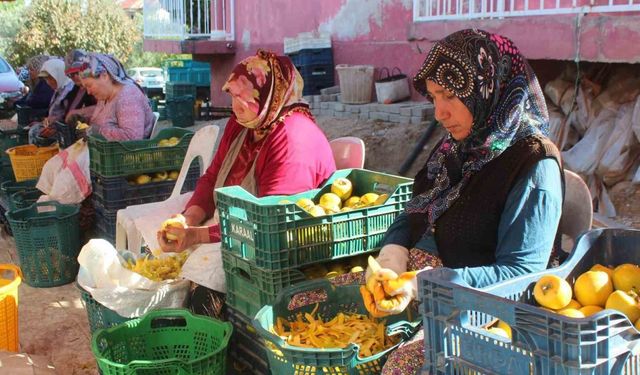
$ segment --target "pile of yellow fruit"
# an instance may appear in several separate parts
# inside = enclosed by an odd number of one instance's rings
[[[177,137],[170,137],[172,138],[163,139],[159,141],[158,146],[161,147],[172,147],[178,145],[178,144],[180,141],[181,140]]]
[[[134,185],[143,185],[152,182],[158,182],[167,180],[176,180],[180,171],[174,170],[172,171],[163,171],[147,174],[142,174],[133,176],[128,179],[129,184]]]
[[[301,269],[308,280],[325,278],[330,279],[347,273],[364,272],[366,265],[368,254],[342,259],[323,264],[324,263],[314,263]]]
[[[370,357],[396,344],[397,338],[386,335],[385,321],[379,322],[368,316],[360,314],[350,314],[338,313],[332,320],[324,321],[320,316],[316,317],[317,306],[312,313],[297,314],[295,321],[289,321],[280,317],[276,318],[276,324],[272,327],[272,331],[286,341],[289,345],[308,348],[328,349],[345,348],[352,343],[360,346],[359,357]]]
[[[594,265],[590,270],[580,275],[576,280],[572,288],[566,280],[554,275],[545,275],[538,280],[534,288],[534,297],[538,304],[547,309],[566,316],[578,318],[586,317],[605,309],[617,310],[626,316],[636,328],[640,331],[640,266],[628,263],[611,268],[598,264]]]
[[[126,266],[126,268],[147,278],[154,281],[160,281],[176,279],[180,274],[182,266],[186,260],[188,254],[187,252],[183,252],[176,255],[159,258],[150,258],[147,256],[137,259],[136,262],[129,261]]]
[[[355,209],[374,206],[382,204],[387,200],[388,194],[367,193],[359,197],[352,195],[353,189],[353,184],[348,178],[338,178],[331,184],[331,192],[323,194],[320,198],[317,204],[310,199],[306,198],[299,199],[295,204],[310,214],[315,217],[354,210]]]

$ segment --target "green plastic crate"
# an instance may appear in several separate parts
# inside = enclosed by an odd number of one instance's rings
[[[106,307],[95,300],[90,293],[83,289],[80,285],[76,283],[76,287],[80,290],[81,298],[84,303],[89,323],[90,333],[91,335],[98,330],[112,327],[130,320],[133,318],[122,317],[114,311]]]
[[[180,127],[182,128],[192,126],[194,125],[194,97],[190,95],[166,99],[166,112],[167,118],[171,120],[174,127]]]
[[[32,287],[52,287],[66,284],[72,282],[76,277],[79,267],[77,259],[80,250],[79,205],[64,205],[54,201],[37,203],[25,209],[10,211],[6,214],[14,236],[18,255],[25,282]]]
[[[12,206],[11,197],[14,193],[26,190],[34,190],[37,183],[37,179],[28,180],[17,182],[13,179],[7,179],[0,183],[0,198],[7,203],[7,208],[16,208]]]
[[[10,161],[8,154],[5,151],[10,148],[17,146],[23,145],[28,143],[28,131],[24,129],[18,129],[4,130],[0,129],[0,160]]]
[[[193,98],[196,98],[196,93],[197,89],[195,84],[187,82],[181,82],[169,81],[165,83],[166,98],[167,100],[181,97],[189,95]]]
[[[293,296],[300,293],[322,289],[327,293],[327,300],[318,304],[317,314],[325,320],[334,318],[338,312],[368,314],[363,304],[358,285],[334,286],[327,280],[313,280],[292,286],[280,292],[272,305],[264,306],[257,314],[252,322],[258,334],[265,341],[271,374],[286,375],[302,374],[306,375],[323,374],[346,375],[358,375],[379,374],[390,352],[394,350],[404,341],[411,337],[419,329],[420,323],[417,311],[407,308],[403,313],[385,318],[388,335],[400,335],[401,339],[399,343],[370,357],[359,358],[359,346],[352,344],[343,349],[311,349],[292,346],[270,331],[279,316],[293,322],[298,313],[311,313],[316,307],[316,303],[290,310],[289,305]]]
[[[360,169],[343,169],[335,172],[322,188],[290,196],[272,196],[257,198],[239,186],[233,186],[216,189],[217,204],[219,212],[222,247],[254,263],[258,267],[268,270],[280,270],[373,251],[379,247],[384,235],[397,216],[403,211],[405,203],[411,198],[412,188],[412,179]],[[345,177],[351,180],[354,186],[353,194],[359,196],[368,192],[388,193],[389,197],[384,204],[318,217],[313,217],[294,203],[301,198],[310,198],[317,202],[321,195],[330,191],[331,183],[337,178]],[[293,203],[278,203],[287,200]]]
[[[167,375],[224,375],[226,368],[226,351],[233,329],[231,323],[218,321],[209,317],[193,315],[184,309],[164,309],[149,312],[140,318],[134,319],[111,328],[96,331],[92,338],[92,351],[104,375],[126,375],[130,374]]]
[[[153,139],[130,141],[107,141],[103,136],[89,136],[90,170],[104,177],[122,176],[169,170],[180,170],[185,155],[193,134],[190,130],[176,128],[167,128],[160,131]],[[159,140],[177,136],[180,140],[177,146],[170,147],[158,147]]]
[[[239,257],[228,251],[222,250],[223,265],[227,290],[226,303],[241,313],[247,316],[252,317],[264,306],[273,302],[278,293],[283,289],[293,284],[298,283],[307,279],[305,275],[299,270],[294,268],[277,271],[271,271],[263,270],[255,266],[251,262]]]

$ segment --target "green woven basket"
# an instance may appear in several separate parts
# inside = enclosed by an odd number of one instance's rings
[[[21,268],[23,273],[25,282],[32,287],[52,287],[66,284],[72,282],[76,277],[79,266],[77,259],[80,249],[79,206],[75,205],[64,205],[54,201],[36,203],[27,208],[7,212],[7,219],[10,224],[15,240]]]
[[[163,309],[150,312],[139,318],[134,319],[111,328],[96,331],[92,337],[92,351],[104,375],[127,375],[131,374],[160,375],[222,375],[226,373],[226,349],[233,330],[231,323],[219,321],[205,316],[193,315],[185,309]]]
[[[10,195],[9,202],[10,206],[12,210],[27,208],[37,201],[38,199],[43,193],[39,190],[35,188],[29,188],[24,190],[16,192]]]
[[[311,313],[316,307],[315,303],[289,310],[289,305],[293,297],[298,294],[312,291],[325,290],[327,299],[319,304],[317,312],[325,320],[334,318],[339,312],[350,313],[368,314],[363,304],[358,285],[333,286],[327,279],[319,279],[296,284],[281,291],[272,305],[264,306],[257,314],[252,322],[259,335],[265,342],[271,374],[286,375],[302,374],[307,375],[323,374],[340,375],[371,375],[380,373],[389,353],[394,350],[404,341],[413,336],[420,326],[420,316],[416,310],[408,307],[403,313],[386,318],[387,335],[400,335],[401,339],[399,343],[388,349],[369,357],[359,358],[359,346],[352,344],[343,349],[313,349],[291,346],[271,331],[278,317],[293,321],[298,313]]]
[[[80,285],[76,283],[76,287],[80,290],[81,298],[84,303],[89,323],[90,333],[92,334],[98,330],[112,327],[132,319],[121,316],[114,311],[106,307],[95,300],[90,293],[83,289]]]

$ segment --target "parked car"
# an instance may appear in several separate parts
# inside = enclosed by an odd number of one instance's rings
[[[149,97],[156,95],[162,94],[165,86],[165,81],[162,69],[153,67],[136,67],[128,70],[127,72],[140,86],[146,90]]]
[[[22,96],[22,90],[24,85],[18,78],[14,70],[5,59],[0,56],[0,111],[6,111],[11,108],[12,103],[14,101]]]

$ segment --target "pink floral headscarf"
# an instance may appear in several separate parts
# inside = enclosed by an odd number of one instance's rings
[[[238,97],[243,100],[258,114],[255,119],[245,122],[237,121],[242,125],[251,129],[255,129],[261,136],[269,133],[280,118],[290,109],[296,106],[307,106],[302,100],[303,82],[302,77],[289,58],[285,56],[278,56],[270,51],[259,50],[255,56],[248,57],[242,61],[234,68],[222,90]]]

